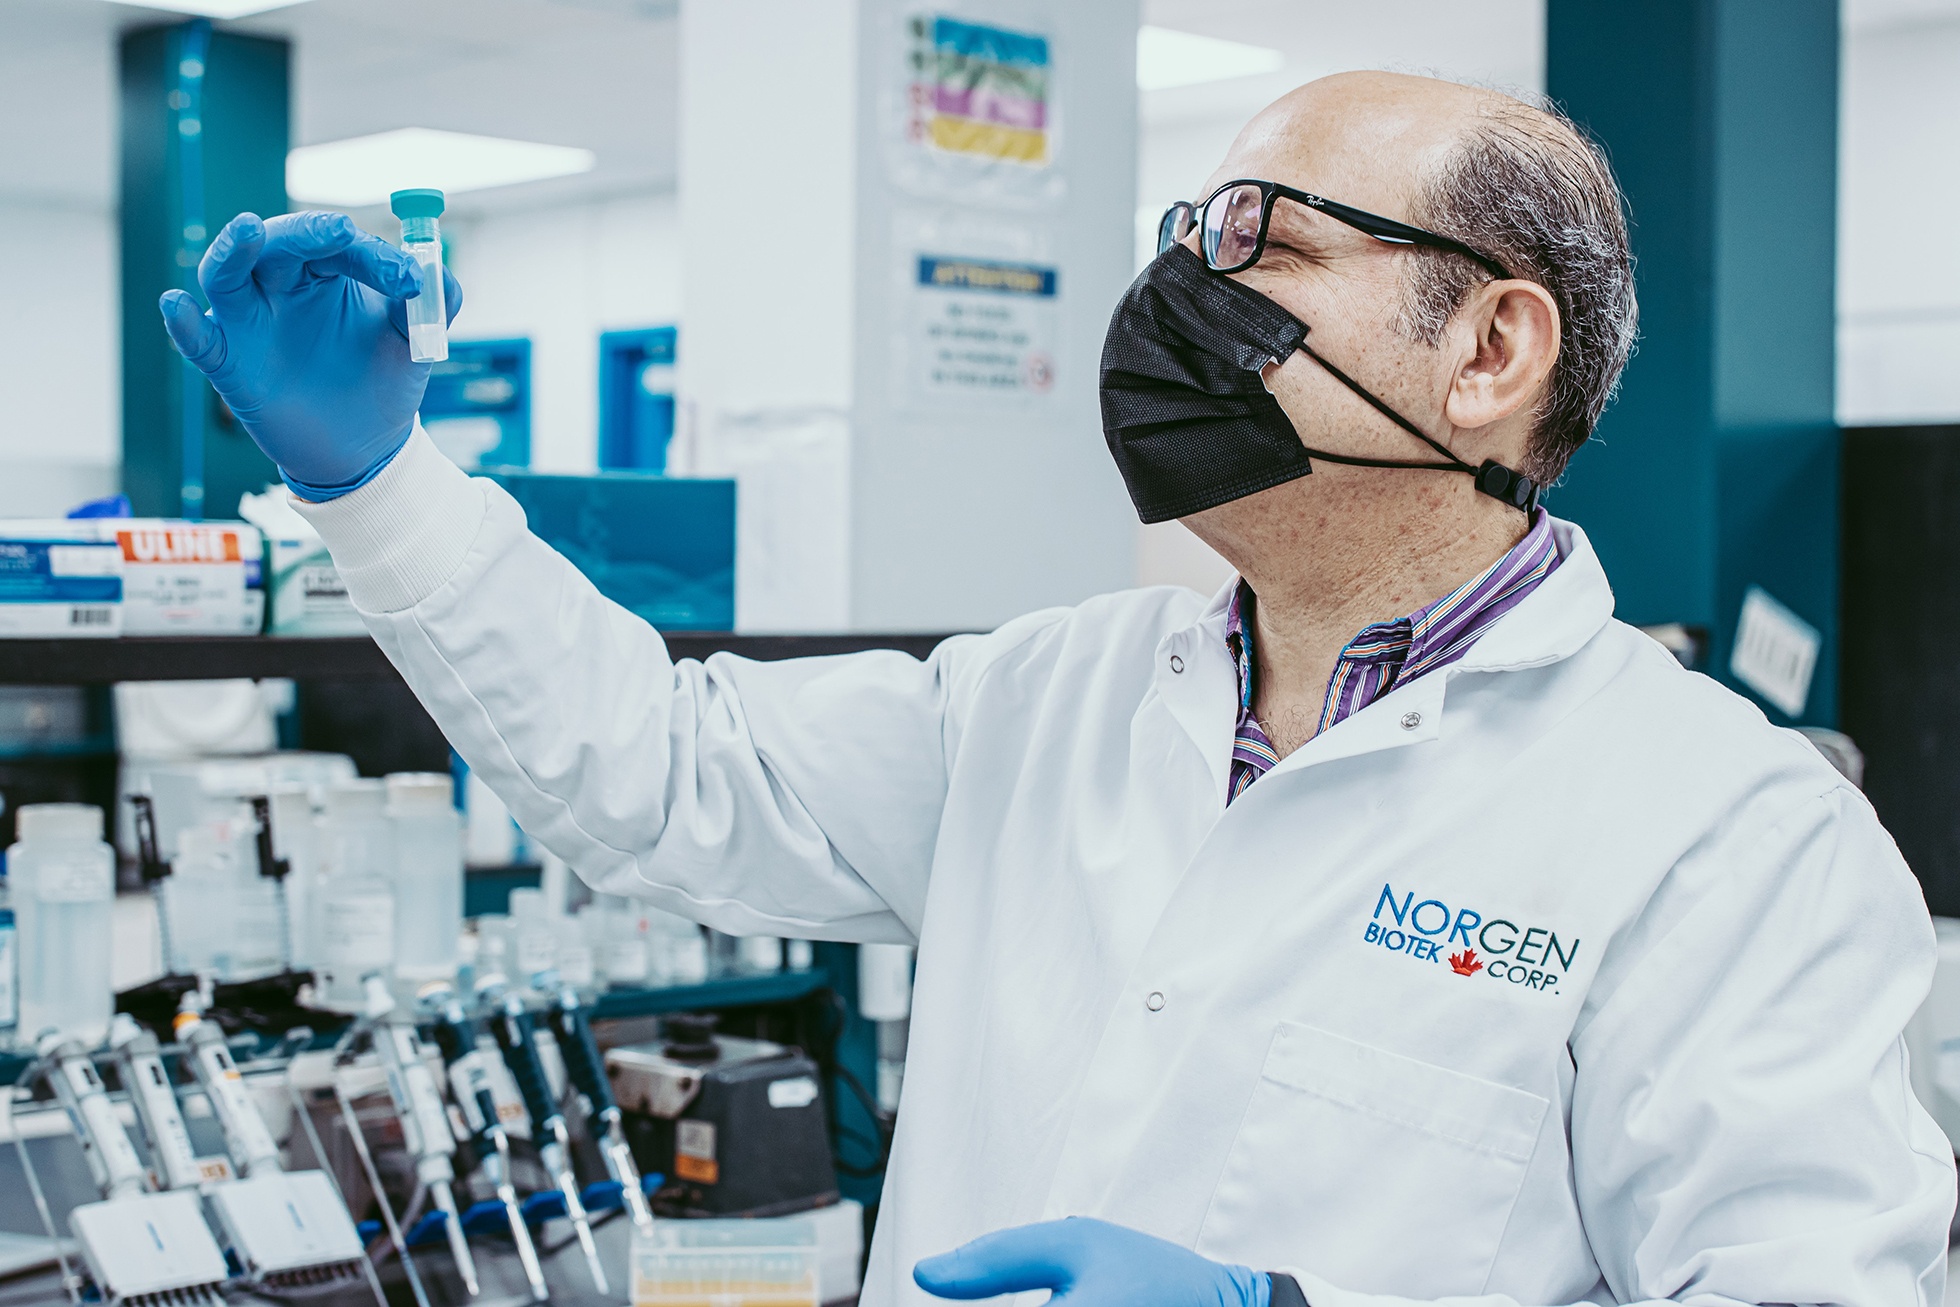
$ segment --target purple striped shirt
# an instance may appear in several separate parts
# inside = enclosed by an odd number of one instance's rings
[[[1486,571],[1409,617],[1367,626],[1344,647],[1330,678],[1315,734],[1323,732],[1402,684],[1457,661],[1489,626],[1513,608],[1557,566],[1559,559],[1547,512],[1539,510],[1524,538]],[[1228,804],[1280,760],[1254,713],[1257,663],[1253,646],[1252,608],[1256,598],[1249,586],[1241,580],[1228,607],[1226,639],[1238,672],[1240,707],[1227,800]]]

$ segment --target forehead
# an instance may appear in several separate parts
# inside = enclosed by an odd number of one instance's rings
[[[1224,182],[1242,177],[1273,180],[1386,216],[1406,219],[1419,181],[1426,169],[1447,152],[1474,104],[1462,88],[1429,79],[1358,73],[1307,84],[1267,108],[1248,123],[1199,193],[1200,197]]]

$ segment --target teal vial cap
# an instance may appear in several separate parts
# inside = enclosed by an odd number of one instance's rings
[[[436,219],[444,213],[445,199],[442,191],[430,188],[397,190],[391,194],[390,201],[391,210],[398,219]]]

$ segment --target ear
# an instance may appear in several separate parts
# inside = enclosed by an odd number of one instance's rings
[[[1458,430],[1479,430],[1522,411],[1529,412],[1550,377],[1560,349],[1560,321],[1557,304],[1547,290],[1533,281],[1510,280],[1486,284],[1458,316],[1458,323],[1471,334],[1459,339],[1461,364],[1453,377],[1445,405],[1445,418]]]

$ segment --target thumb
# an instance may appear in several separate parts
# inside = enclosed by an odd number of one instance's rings
[[[164,292],[159,303],[167,333],[181,354],[208,377],[224,365],[227,355],[226,341],[222,329],[211,316],[201,310],[194,299],[180,288]]]
[[[950,1252],[920,1261],[913,1270],[918,1286],[937,1297],[973,1299],[1046,1288],[1060,1294],[1066,1292],[1075,1278],[1071,1243],[1059,1235],[1065,1222],[1055,1221],[1004,1230],[978,1238]]]

